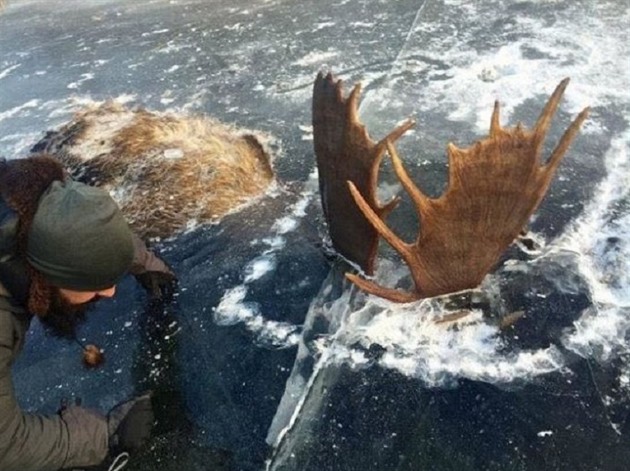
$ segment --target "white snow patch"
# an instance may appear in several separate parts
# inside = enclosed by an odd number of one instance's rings
[[[40,101],[36,99],[33,99],[19,106],[10,109],[1,113],[0,114],[0,122],[13,117],[20,114],[25,110],[37,107],[39,105]]]
[[[77,81],[69,84],[67,86],[68,89],[78,89],[81,84],[94,78],[94,74],[92,73],[85,73],[80,75],[81,78]]]
[[[9,75],[12,71],[20,67],[22,65],[20,64],[16,64],[14,65],[9,67],[5,69],[0,71],[0,79],[2,79]]]
[[[318,64],[323,64],[338,56],[338,51],[328,51],[322,52],[314,51],[307,54],[294,62],[294,65],[303,66],[310,66]]]
[[[285,348],[295,346],[299,340],[298,327],[291,324],[269,320],[264,318],[259,312],[259,307],[257,303],[249,302],[244,301],[247,294],[247,288],[243,285],[241,285],[226,291],[219,304],[214,310],[214,320],[219,325],[227,326],[242,323],[257,337],[257,341],[263,344],[279,348]]]

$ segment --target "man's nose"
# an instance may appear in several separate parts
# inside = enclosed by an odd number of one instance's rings
[[[114,296],[116,289],[116,287],[114,286],[110,287],[110,288],[99,291],[96,293],[98,296],[110,298]]]

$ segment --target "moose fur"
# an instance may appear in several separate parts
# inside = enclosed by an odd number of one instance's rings
[[[171,236],[191,224],[215,221],[253,198],[263,194],[274,180],[269,152],[263,147],[264,136],[245,133],[207,117],[195,117],[156,113],[141,109],[130,109],[116,103],[109,102],[78,113],[73,120],[56,131],[49,132],[31,151],[50,153],[58,158],[75,179],[107,189],[120,206],[133,229],[143,238],[161,238]]]

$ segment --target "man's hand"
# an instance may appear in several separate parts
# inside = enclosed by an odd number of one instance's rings
[[[151,300],[170,301],[172,298],[177,286],[177,278],[172,272],[156,271],[146,271],[146,272],[134,275],[137,280],[149,294]]]
[[[134,399],[120,404],[116,406],[109,412],[107,417],[108,423],[108,429],[110,437],[110,449],[117,451],[115,452],[126,451],[133,452],[142,447],[150,437],[154,420],[154,415],[152,406],[150,392]]]
[[[134,258],[129,271],[147,291],[152,301],[161,301],[168,302],[172,299],[177,283],[177,279],[173,271],[164,260],[161,259],[149,250],[144,243],[138,236],[134,235],[133,239],[134,245]]]

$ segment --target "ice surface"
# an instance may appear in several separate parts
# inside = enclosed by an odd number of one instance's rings
[[[123,0],[27,0],[9,2],[0,16],[0,156],[21,157],[48,130],[67,122],[82,107],[112,99],[158,111],[204,113],[244,128],[264,130],[279,139],[272,147],[280,185],[262,198],[210,228],[191,224],[191,231],[156,247],[178,272],[181,286],[174,306],[148,313],[143,293],[126,279],[115,301],[98,308],[80,334],[105,348],[108,361],[98,373],[81,370],[75,347],[49,337],[35,324],[15,370],[16,389],[25,408],[53,412],[62,396],[82,395],[88,404],[105,410],[142,387],[157,390],[160,426],[151,450],[130,464],[131,469],[221,469],[216,449],[228,450],[230,467],[241,470],[488,469],[621,469],[628,460],[630,425],[629,279],[630,215],[628,142],[630,10],[624,0],[539,2],[438,0],[289,2],[283,1]],[[529,227],[535,250],[514,247],[484,284],[467,297],[448,297],[399,306],[361,294],[342,280],[346,265],[326,261],[321,245],[326,238],[318,198],[310,126],[310,88],[319,69],[332,69],[350,88],[356,80],[364,83],[359,115],[373,137],[382,137],[404,118],[414,117],[418,126],[400,141],[400,153],[413,178],[430,194],[439,194],[446,181],[446,142],[467,146],[486,133],[494,100],[501,101],[503,126],[534,123],[549,93],[564,76],[572,78],[545,145],[547,156],[574,115],[591,105],[591,115],[566,156],[557,178]],[[383,243],[377,278],[389,285],[406,286],[409,275]],[[389,221],[404,238],[412,238],[416,227],[415,214],[406,198]],[[401,191],[386,162],[379,187],[384,200]],[[500,320],[520,310],[525,314],[507,329],[500,329]],[[434,322],[461,309],[471,312],[454,322]]]

